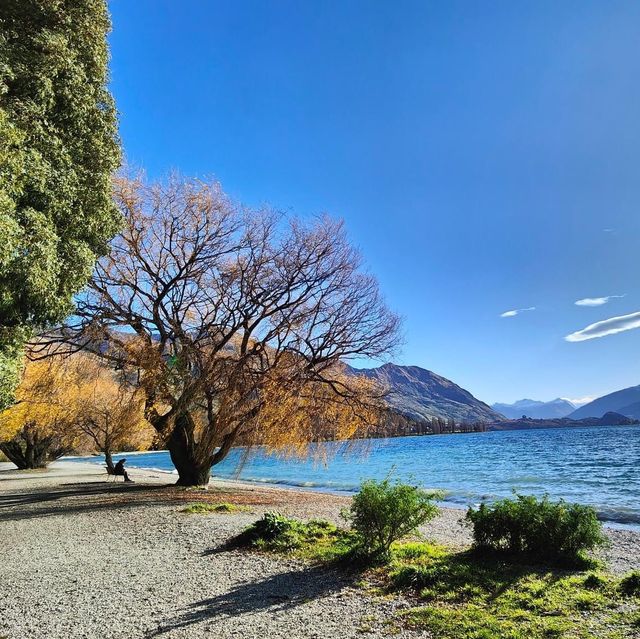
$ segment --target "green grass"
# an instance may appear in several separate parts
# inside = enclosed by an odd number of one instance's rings
[[[189,514],[227,513],[246,512],[251,512],[249,507],[240,505],[236,505],[229,503],[219,503],[195,502],[186,506],[181,512]]]
[[[418,605],[404,615],[409,626],[426,630],[443,639],[544,639],[554,637],[582,639],[617,639],[634,636],[640,601],[637,595],[625,595],[625,582],[604,573],[560,570],[554,567],[528,566],[507,561],[498,555],[483,555],[476,551],[452,552],[424,543],[422,555],[415,545],[408,552],[401,547],[395,549],[393,561],[384,569],[389,591],[408,590],[415,592]]]
[[[371,591],[386,595],[402,592],[414,599],[415,606],[402,613],[402,622],[409,627],[426,631],[441,639],[626,639],[640,636],[640,573],[632,573],[621,580],[598,570],[565,570],[556,566],[525,565],[504,554],[475,551],[454,552],[444,547],[428,543],[406,542],[393,544],[390,559],[385,565],[363,568],[363,584],[376,584]],[[264,551],[285,553],[316,562],[347,562],[356,559],[354,534],[325,521],[300,521],[271,513],[250,527],[241,537],[244,545]]]

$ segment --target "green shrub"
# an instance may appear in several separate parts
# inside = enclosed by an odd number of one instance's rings
[[[388,478],[382,481],[368,480],[362,483],[360,491],[354,496],[350,509],[342,514],[349,521],[356,534],[358,548],[363,555],[369,559],[384,560],[389,558],[391,545],[396,541],[416,531],[418,527],[431,519],[437,514],[438,510],[433,501],[439,495],[432,493],[428,493],[417,487],[392,481]]]
[[[622,579],[620,583],[620,589],[625,595],[632,596],[640,596],[640,571],[633,571]]]
[[[337,542],[341,542],[344,535],[335,525],[323,520],[313,520],[306,522],[285,516],[276,512],[267,512],[242,533],[235,541],[235,545],[248,546],[262,550],[282,552],[288,552],[305,548],[312,549],[312,558],[318,558],[326,554],[328,559],[332,549],[327,547]],[[336,553],[343,548],[338,544],[341,548],[336,548]]]
[[[591,550],[605,542],[602,526],[598,520],[594,509],[583,505],[567,503],[563,501],[551,502],[546,495],[540,499],[533,496],[525,496],[517,495],[515,499],[503,499],[491,505],[483,504],[477,509],[469,508],[466,517],[473,527],[474,544],[479,548],[506,552],[540,561],[560,561],[572,563],[582,560],[584,551]]]
[[[268,545],[270,549],[279,550],[290,550],[296,548],[300,545],[300,541],[298,533],[302,522],[292,518],[287,517],[276,512],[267,512],[258,520],[247,529],[244,534],[249,545]]]

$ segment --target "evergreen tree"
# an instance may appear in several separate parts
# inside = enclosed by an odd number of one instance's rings
[[[10,403],[20,373],[21,347],[31,328],[61,320],[72,308],[72,296],[80,290],[90,276],[96,258],[106,253],[108,241],[119,229],[119,215],[110,198],[110,178],[120,161],[115,107],[106,86],[108,75],[108,52],[106,37],[110,24],[105,0],[3,0],[0,4],[0,409]]]

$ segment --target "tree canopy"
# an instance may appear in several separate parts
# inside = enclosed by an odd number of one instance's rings
[[[28,362],[16,394],[16,401],[12,406],[0,413],[0,450],[20,468],[30,468],[43,467],[50,461],[72,450],[79,442],[78,432],[74,425],[78,414],[75,394],[69,384],[70,380],[69,370],[62,358],[56,357],[50,359]]]
[[[124,178],[117,181],[114,195],[125,220],[124,230],[113,243],[111,254],[99,261],[86,293],[79,302],[75,318],[49,336],[52,343],[66,341],[71,349],[87,349],[138,376],[143,391],[146,417],[168,447],[182,485],[207,484],[211,466],[224,459],[232,445],[239,441],[271,444],[274,448],[293,450],[327,434],[346,438],[375,421],[381,404],[380,391],[360,376],[349,375],[342,362],[350,358],[377,358],[388,354],[398,341],[398,318],[383,304],[375,278],[362,270],[359,255],[348,242],[341,223],[324,217],[311,224],[286,219],[269,210],[248,210],[227,199],[218,184],[176,178],[153,184]],[[46,349],[48,341],[44,338],[39,349]]]
[[[110,23],[105,0],[4,0],[0,5],[0,408],[10,403],[19,375],[20,349],[28,328],[62,320],[72,308],[72,298],[88,280],[97,257],[106,253],[109,241],[119,228],[120,216],[112,201],[110,179],[120,160],[115,107],[106,86],[108,75],[108,52],[106,38]]]

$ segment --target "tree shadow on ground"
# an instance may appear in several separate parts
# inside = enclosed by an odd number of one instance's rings
[[[147,638],[159,637],[167,633],[186,628],[193,625],[226,618],[259,613],[265,611],[276,613],[292,609],[312,601],[333,595],[354,583],[357,573],[334,568],[320,567],[308,567],[273,575],[261,580],[240,584],[219,595],[193,603],[183,612],[174,618],[159,624],[157,629],[148,633]]]
[[[33,518],[112,509],[117,508],[131,508],[143,505],[153,505],[174,504],[178,501],[175,487],[171,485],[118,484],[103,482],[61,484],[53,488],[40,488],[28,491],[16,491],[0,494],[0,521],[14,521]]]
[[[275,493],[271,494],[253,490],[212,487],[205,491],[190,491],[172,484],[146,483],[127,483],[89,480],[84,482],[63,483],[52,486],[26,486],[26,489],[0,492],[0,521],[13,521],[50,516],[65,516],[71,514],[103,511],[113,509],[128,509],[143,506],[183,506],[188,503],[197,502],[232,502],[240,505],[277,507],[282,502],[282,497]]]

